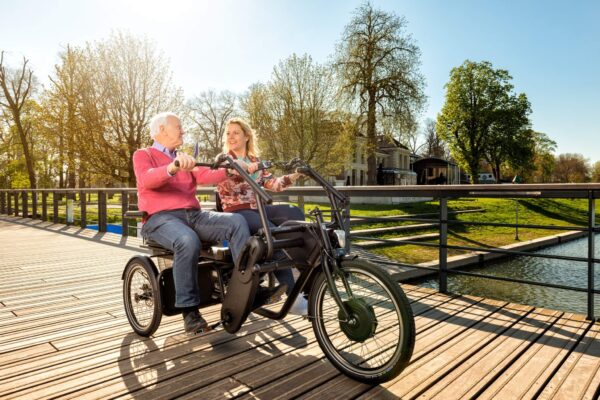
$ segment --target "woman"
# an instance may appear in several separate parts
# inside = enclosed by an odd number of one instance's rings
[[[246,121],[240,118],[233,118],[228,121],[225,127],[223,139],[224,144],[223,150],[234,158],[244,161],[248,166],[248,171],[253,179],[264,188],[271,191],[281,191],[293,184],[302,175],[298,173],[276,177],[266,170],[257,171],[259,158],[255,132]],[[219,183],[217,187],[222,206],[224,212],[238,213],[246,219],[251,233],[255,233],[262,227],[254,193],[248,183],[235,174],[228,179]],[[270,226],[276,226],[288,220],[304,220],[304,214],[298,207],[287,205],[266,205],[265,208],[268,221]],[[275,275],[280,283],[287,285],[286,292],[289,296],[294,283],[293,275],[291,269],[277,270]],[[305,315],[307,308],[307,300],[300,294],[289,312],[295,314]],[[280,251],[274,256],[284,258],[284,253]]]

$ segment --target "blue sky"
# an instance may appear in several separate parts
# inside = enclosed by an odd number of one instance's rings
[[[241,1],[146,0],[60,1],[0,0],[0,50],[5,50],[9,62],[26,55],[42,83],[46,82],[60,51],[68,44],[80,45],[107,37],[112,30],[120,29],[152,38],[169,59],[175,82],[189,98],[207,89],[244,92],[251,83],[268,80],[274,64],[294,53],[309,53],[316,62],[326,62],[334,52],[344,27],[362,1],[271,0]],[[497,68],[507,69],[512,76],[516,91],[526,93],[532,105],[533,128],[549,135],[558,145],[557,153],[581,153],[592,162],[600,160],[600,127],[596,121],[600,106],[600,1],[512,0],[442,0],[372,1],[375,7],[404,16],[408,22],[407,29],[422,50],[422,71],[427,83],[428,106],[422,118],[435,118],[444,103],[444,85],[448,80],[450,69],[469,59],[475,61],[489,60]]]

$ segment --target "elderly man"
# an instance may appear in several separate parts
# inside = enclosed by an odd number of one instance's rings
[[[227,178],[225,169],[212,170],[205,167],[196,167],[194,158],[176,150],[183,142],[184,132],[179,118],[174,113],[162,113],[155,116],[150,123],[150,132],[155,142],[151,147],[138,150],[133,155],[134,168],[137,180],[139,210],[147,212],[148,217],[140,231],[145,238],[149,238],[174,252],[173,270],[176,296],[175,306],[183,310],[184,327],[187,332],[199,332],[207,329],[208,325],[197,310],[200,300],[197,276],[197,263],[202,241],[217,242],[228,240],[232,255],[235,261],[250,235],[247,224],[241,215],[220,213],[201,210],[200,204],[195,195],[196,186],[200,184],[215,184]]]

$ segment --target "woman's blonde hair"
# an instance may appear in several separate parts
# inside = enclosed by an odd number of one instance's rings
[[[227,132],[231,124],[237,124],[243,131],[245,136],[248,140],[246,143],[246,157],[259,157],[259,150],[257,145],[256,134],[254,130],[251,127],[248,122],[241,118],[236,117],[228,120],[225,125],[225,129],[223,133],[223,150],[226,154],[230,151],[227,139]]]

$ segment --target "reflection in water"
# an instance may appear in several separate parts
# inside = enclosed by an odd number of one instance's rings
[[[465,276],[449,275],[448,288],[450,292],[461,294],[470,294],[479,296],[552,309],[587,314],[587,293],[581,292],[508,282]],[[469,271],[495,276],[529,280],[539,282],[557,284],[582,288],[587,288],[587,263],[530,257],[519,257],[489,263],[484,267],[471,268]],[[586,257],[588,249],[586,238],[537,251],[536,253],[582,257]],[[421,286],[438,289],[437,277],[417,283]],[[600,288],[600,265],[595,265],[595,277],[596,289]],[[595,304],[596,315],[600,314],[600,295],[596,295]],[[600,236],[596,235],[596,249],[600,248]],[[596,250],[596,259],[599,254]]]

